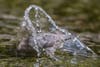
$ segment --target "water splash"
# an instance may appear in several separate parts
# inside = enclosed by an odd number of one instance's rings
[[[64,29],[62,29],[56,25],[54,20],[41,8],[35,5],[30,5],[25,11],[24,19],[21,25],[21,27],[25,30],[28,35],[29,43],[30,46],[37,51],[39,57],[42,51],[45,51],[47,55],[48,55],[52,58],[57,60],[55,56],[54,55],[54,51],[55,53],[56,49],[61,49],[63,51],[68,52],[76,56],[77,55],[85,56],[88,57],[96,55],[92,50],[81,42],[78,37],[75,36],[71,33]],[[33,14],[30,14],[30,13],[33,8],[34,12]],[[32,15],[32,20],[30,16]],[[21,48],[21,45],[20,46]]]

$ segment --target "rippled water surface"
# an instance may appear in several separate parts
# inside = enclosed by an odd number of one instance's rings
[[[78,56],[75,57],[71,54],[57,50],[55,54],[56,54],[57,58],[58,58],[63,61],[55,61],[44,54],[41,56],[40,61],[40,67],[100,67],[100,32],[95,32],[98,31],[98,28],[95,28],[96,26],[98,27],[100,24],[100,23],[91,24],[89,23],[83,23],[79,21],[74,22],[72,21],[66,20],[63,18],[62,20],[58,20],[61,18],[57,18],[56,21],[57,21],[56,24],[60,27],[66,29],[67,29],[71,32],[77,36],[79,36],[79,39],[90,48],[98,55],[97,58],[86,57]],[[22,18],[13,16],[11,15],[2,15],[4,16],[0,17],[0,67],[33,67],[37,66],[37,67],[39,66],[37,62],[36,62],[38,58],[37,59],[36,52],[30,51],[32,50],[27,51],[26,49],[26,51],[18,52],[16,49],[17,45],[18,47],[19,42],[19,38],[21,38],[20,33],[21,32],[20,29],[20,22],[22,22]],[[45,25],[41,26],[44,28]],[[94,28],[92,28],[93,24],[94,26]],[[46,27],[45,30],[48,30]],[[42,21],[45,19],[41,19]],[[48,24],[47,28],[49,26]]]

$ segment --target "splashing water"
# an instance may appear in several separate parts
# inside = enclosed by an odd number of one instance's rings
[[[86,46],[80,41],[78,37],[75,36],[71,33],[64,29],[62,29],[55,24],[55,20],[54,22],[51,17],[41,8],[35,5],[30,5],[25,11],[24,19],[21,25],[22,29],[22,30],[26,31],[27,35],[28,36],[26,36],[29,40],[28,44],[34,49],[37,51],[39,57],[42,51],[43,51],[47,52],[45,53],[50,56],[50,58],[56,59],[57,60],[55,56],[54,55],[54,51],[55,53],[56,49],[61,49],[63,51],[68,52],[76,56],[77,55],[85,56],[88,57],[96,55],[91,49]],[[22,46],[21,42],[18,47],[18,48],[22,48],[21,44]],[[31,15],[30,13],[32,10],[32,8],[34,12]]]

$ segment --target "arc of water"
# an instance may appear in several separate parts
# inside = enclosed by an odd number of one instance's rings
[[[31,11],[32,7],[28,7],[25,11],[24,18],[25,22],[22,23],[25,24],[27,28],[27,30],[31,31],[33,34],[34,32],[33,36],[37,35],[36,34],[35,28],[33,26],[32,22],[29,17],[30,9]]]
[[[68,34],[66,35],[71,35],[71,33],[67,32],[63,29],[60,28],[56,25],[54,20],[41,8],[35,5],[30,5],[25,11],[25,13],[24,18],[27,23],[25,24],[30,27],[28,27],[28,29],[35,32],[33,33],[37,33],[34,31],[35,29],[32,24],[31,22],[32,22],[30,18],[29,17],[29,13],[32,8],[35,9],[36,12],[35,17],[38,17],[38,11],[40,11],[44,14],[47,19],[48,17],[48,21],[54,26],[52,27],[56,27],[54,28],[62,32]],[[37,23],[37,26],[39,26],[38,21],[37,19],[36,23],[37,21],[36,25]]]
[[[22,23],[24,24],[22,25],[26,25],[27,29],[27,30],[31,31],[32,35],[32,36],[36,37],[37,36],[37,32],[33,26],[31,19],[29,17],[30,10],[33,9],[31,8],[35,9],[36,13],[35,16],[36,22],[33,22],[37,24],[37,28],[39,25],[39,21],[37,20],[39,12],[38,14],[38,10],[39,11],[43,13],[48,20],[53,26],[54,27],[56,27],[54,28],[62,32],[66,35],[69,36],[67,35],[72,36],[74,36],[72,34],[67,31],[65,31],[65,30],[60,28],[56,25],[54,20],[52,20],[52,18],[41,8],[35,5],[30,5],[25,11],[24,20],[26,21]],[[81,47],[85,47],[86,49],[90,51],[94,54],[94,52],[89,48],[82,43],[80,41],[77,37],[74,37],[73,40],[74,44],[76,42],[78,42]],[[34,38],[35,43],[37,43],[35,39]],[[37,46],[36,46],[37,48],[39,47]]]

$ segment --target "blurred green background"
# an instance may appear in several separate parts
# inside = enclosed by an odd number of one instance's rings
[[[100,0],[0,0],[0,57],[11,54],[16,53],[11,51],[14,51],[14,49],[11,49],[12,48],[16,48],[11,46],[12,45],[17,45],[18,43],[17,41],[16,43],[17,37],[17,35],[19,27],[20,19],[23,18],[25,9],[30,5],[33,4],[37,5],[43,8],[56,22],[59,26],[69,30],[70,31],[72,31],[78,35],[79,35],[81,40],[92,49],[99,55],[100,55]],[[98,64],[100,61],[97,61],[97,66],[94,67],[99,67],[99,64]],[[10,46],[10,50],[8,52],[9,47]],[[83,65],[83,67],[87,67],[85,66]],[[92,67],[91,65],[90,67]]]
[[[37,5],[41,7],[51,16],[56,20],[58,21],[62,21],[62,23],[67,23],[71,22],[73,23],[75,28],[81,27],[80,25],[82,25],[82,29],[83,30],[79,30],[79,32],[82,31],[88,31],[86,30],[98,33],[100,32],[99,30],[100,26],[100,4],[99,6],[100,0],[16,0],[18,1],[14,0],[0,0],[0,14],[3,15],[1,14],[13,15],[19,17],[23,17],[24,11],[29,5],[33,4]]]

